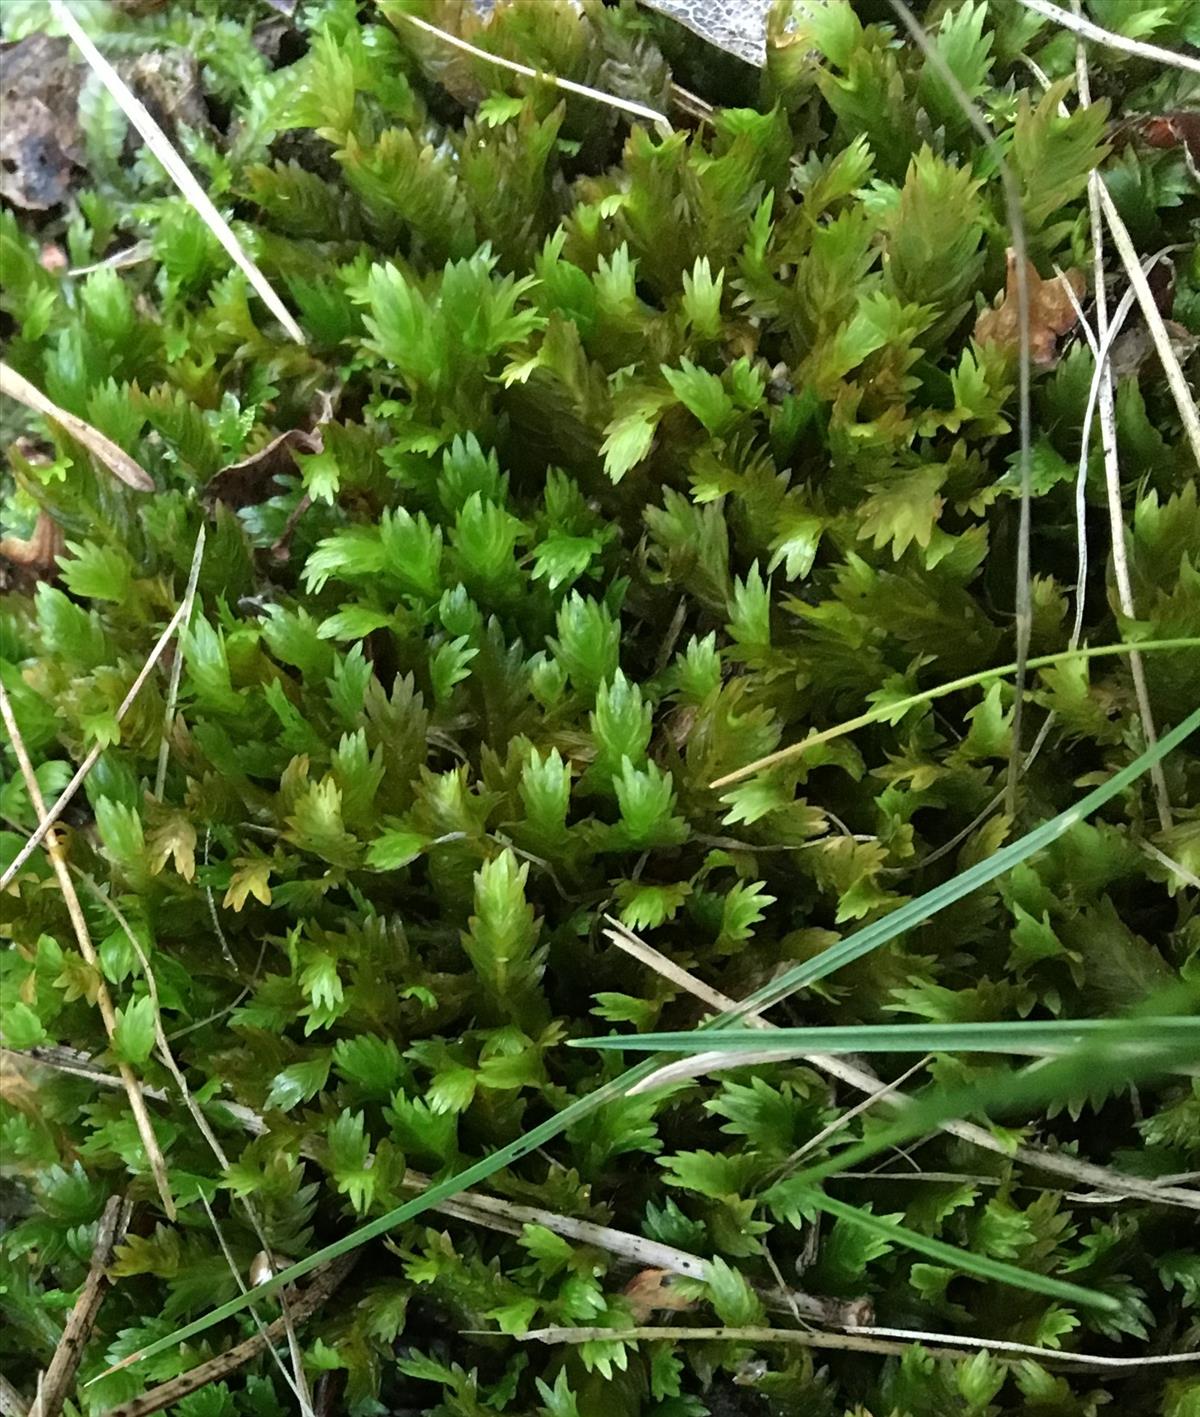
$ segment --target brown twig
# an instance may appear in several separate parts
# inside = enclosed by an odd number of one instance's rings
[[[107,1036],[113,1040],[117,1024],[116,1011],[56,832],[48,824],[48,815],[40,787],[4,686],[0,682],[0,713],[7,731],[39,823],[44,829],[45,847],[59,884],[80,952],[94,972],[97,1004]],[[118,1068],[167,1219],[174,1220],[176,1213],[165,1164],[141,1090],[140,1082],[130,1066],[122,1060]]]
[[[101,1217],[88,1273],[82,1290],[72,1310],[50,1363],[42,1378],[39,1394],[30,1410],[30,1417],[57,1417],[69,1395],[106,1290],[110,1283],[107,1273],[115,1249],[127,1227],[133,1205],[126,1197],[114,1196],[107,1203]]]
[[[286,1320],[281,1317],[257,1334],[139,1396],[109,1409],[103,1417],[146,1417],[179,1402],[191,1393],[236,1371],[257,1356],[268,1346],[286,1338]],[[327,1301],[348,1276],[357,1260],[357,1255],[349,1254],[334,1261],[316,1274],[311,1285],[296,1295],[291,1307],[291,1322],[298,1324],[307,1320]]]

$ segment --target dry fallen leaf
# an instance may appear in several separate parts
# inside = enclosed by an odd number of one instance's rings
[[[625,1299],[629,1302],[635,1322],[642,1323],[655,1311],[682,1311],[693,1307],[695,1301],[686,1297],[670,1284],[674,1277],[670,1271],[657,1268],[647,1268],[640,1271],[631,1279],[622,1292]]]
[[[257,504],[274,494],[273,482],[277,475],[296,471],[293,453],[314,454],[322,451],[323,441],[319,425],[311,431],[292,429],[276,436],[256,453],[217,472],[204,487],[204,499],[210,503],[223,502],[233,510]]]
[[[1032,264],[1026,262],[1029,315],[1029,352],[1034,364],[1045,366],[1055,362],[1058,337],[1070,330],[1078,319],[1071,294],[1080,300],[1087,289],[1083,273],[1074,268],[1046,280],[1042,279]],[[1020,325],[1015,252],[1010,247],[1005,293],[996,306],[980,313],[975,326],[974,337],[980,344],[991,343],[1015,353],[1019,347]]]
[[[120,480],[139,491],[155,491],[155,485],[148,473],[120,447],[97,429],[72,413],[56,405],[38,389],[9,365],[0,360],[0,392],[52,420],[103,464]]]
[[[40,510],[32,535],[27,541],[12,536],[0,539],[0,556],[25,570],[40,576],[48,576],[55,572],[57,567],[56,557],[64,553],[65,543],[60,527],[45,510]]]
[[[77,113],[82,70],[72,60],[68,40],[39,33],[0,48],[0,109],[4,117],[0,129],[0,194],[17,207],[44,211],[65,201],[86,158]]]

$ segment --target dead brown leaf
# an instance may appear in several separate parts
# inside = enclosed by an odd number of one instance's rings
[[[72,59],[69,39],[37,33],[0,49],[0,195],[20,208],[44,211],[67,200],[76,173],[86,162],[77,111],[82,69]]]
[[[1067,285],[1078,301],[1086,292],[1086,281],[1082,272],[1074,268],[1044,281],[1032,264],[1026,263],[1029,315],[1029,353],[1035,365],[1048,366],[1055,362],[1058,338],[1073,328],[1078,318]],[[981,344],[996,344],[1015,355],[1020,343],[1020,323],[1016,256],[1010,247],[1005,292],[996,306],[981,313],[976,322],[974,337]]]
[[[314,454],[323,450],[323,438],[319,426],[311,431],[292,429],[276,436],[256,453],[217,472],[204,488],[204,498],[211,503],[223,502],[233,510],[258,504],[274,493],[272,485],[276,476],[296,470],[293,453]]]
[[[694,1306],[695,1301],[686,1297],[670,1283],[674,1277],[670,1271],[658,1268],[647,1268],[640,1271],[631,1279],[622,1292],[625,1299],[629,1302],[635,1322],[641,1324],[655,1311],[684,1311]]]

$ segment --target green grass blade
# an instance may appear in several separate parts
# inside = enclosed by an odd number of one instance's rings
[[[984,685],[1017,673],[1018,665],[1014,662],[948,681],[898,700],[880,704],[853,718],[817,732],[716,779],[708,785],[715,789],[726,787],[795,758],[814,747],[863,728],[901,716],[911,709],[956,692]],[[1070,649],[1032,658],[1025,662],[1027,671],[1050,667],[1078,658],[1087,659],[1139,652],[1176,650],[1200,647],[1200,638],[1183,637]]]
[[[654,1060],[647,1060],[590,1094],[580,1098],[515,1141],[452,1176],[434,1184],[404,1204],[372,1220],[262,1282],[251,1291],[234,1298],[120,1361],[109,1372],[147,1360],[192,1338],[304,1276],[489,1177],[538,1148],[605,1103],[621,1098],[634,1083],[648,1076],[658,1067]]]
[[[1034,855],[1117,796],[1200,727],[1200,707],[1145,752],[1068,809],[941,885],[895,910],[761,987],[738,1005],[737,1016],[771,1007],[796,991],[824,977],[906,932]]]
[[[716,1038],[698,1030],[604,1036],[570,1040],[570,1046],[639,1052],[668,1052],[686,1055],[700,1052],[793,1051],[799,1056],[811,1053],[969,1052],[1007,1053],[1054,1052],[1069,1049],[1088,1039],[1108,1039],[1111,1046],[1135,1049],[1147,1042],[1169,1039],[1181,1045],[1200,1046],[1200,1018],[1174,1017],[1143,1018],[1133,1022],[1123,1019],[1005,1021],[941,1024],[891,1024],[867,1026],[781,1028],[765,1032],[761,1029],[722,1029]]]
[[[1098,1088],[1121,1090],[1200,1063],[1200,1046],[1175,1039],[1151,1038],[1136,1050],[1108,1049],[1092,1040],[1080,1048],[1015,1072],[1006,1068],[964,1084],[937,1085],[904,1106],[896,1120],[837,1152],[834,1156],[796,1173],[795,1179],[812,1185],[856,1168],[883,1151],[930,1132],[945,1123],[974,1115],[984,1116],[994,1112],[1015,1112],[1021,1116],[1052,1101],[1095,1094]]]
[[[1123,790],[1200,727],[1199,708],[1149,750],[1071,808],[974,867],[888,915],[759,990],[728,1013],[709,1023],[711,1029],[731,1027],[749,1011],[767,1007],[807,984],[882,945],[1025,860]],[[549,1141],[594,1110],[626,1094],[631,1087],[651,1075],[658,1066],[653,1058],[641,1062],[598,1090],[579,1099],[514,1142],[440,1182],[395,1209],[367,1223],[279,1273],[255,1289],[220,1306],[123,1360],[119,1367],[127,1366],[173,1348],[327,1263],[484,1180]]]
[[[787,1185],[786,1203],[798,1210],[808,1206],[869,1231],[893,1243],[981,1279],[991,1280],[1074,1304],[1114,1312],[1120,1311],[1120,1302],[1113,1297],[1074,1284],[1020,1268],[975,1252],[961,1249],[918,1233],[883,1217],[877,1216],[794,1181],[782,1182],[777,1192]]]

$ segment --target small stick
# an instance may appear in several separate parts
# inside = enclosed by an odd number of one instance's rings
[[[133,1399],[110,1408],[104,1417],[146,1417],[179,1402],[191,1393],[236,1371],[261,1353],[265,1348],[286,1336],[286,1322],[280,1317],[263,1331],[226,1350],[207,1361]],[[334,1261],[317,1273],[312,1283],[294,1299],[291,1310],[292,1321],[299,1324],[312,1316],[332,1295],[348,1276],[358,1257],[351,1253]]]
[[[98,49],[62,0],[50,0],[51,11],[184,196],[192,205],[216,238],[293,340],[302,345],[306,343],[304,334],[264,275],[247,255],[227,222],[147,109]]]
[[[700,1257],[643,1236],[472,1191],[465,1191],[453,1200],[439,1203],[437,1210],[452,1217],[518,1236],[525,1225],[538,1224],[564,1237],[603,1250],[640,1268],[652,1268],[703,1281],[708,1275],[708,1262]],[[780,1311],[796,1313],[825,1323],[854,1326],[864,1313],[865,1299],[841,1300],[790,1290],[778,1275],[779,1289],[761,1291],[766,1304]],[[407,1170],[402,1183],[406,1189],[422,1191],[432,1184],[427,1176]]]
[[[114,442],[87,422],[55,404],[34,385],[5,362],[0,361],[0,392],[57,424],[88,451],[122,482],[138,491],[151,492],[156,490],[152,478],[139,464]]]
[[[125,1232],[132,1210],[131,1202],[120,1196],[113,1196],[108,1201],[101,1216],[88,1273],[82,1290],[72,1310],[50,1363],[43,1376],[38,1396],[30,1412],[30,1417],[58,1417],[72,1387],[109,1281],[107,1273],[115,1248]]]
[[[39,821],[38,826],[18,852],[8,868],[0,877],[0,891],[8,886],[57,821],[103,752],[103,745],[97,744],[88,753],[49,811]],[[186,615],[186,604],[181,604],[160,636],[115,714],[115,721],[119,725],[137,698],[143,686]],[[204,551],[205,533],[202,525],[193,554],[193,566],[197,565]]]
[[[96,984],[96,1000],[109,1041],[114,1038],[117,1022],[115,1008],[57,835],[52,826],[32,763],[29,757],[4,685],[0,681],[0,713],[8,733],[45,841],[46,850],[59,884],[81,954],[94,972]],[[120,1061],[118,1067],[167,1219],[174,1220],[176,1215],[165,1164],[141,1090],[139,1080],[128,1063]]]

